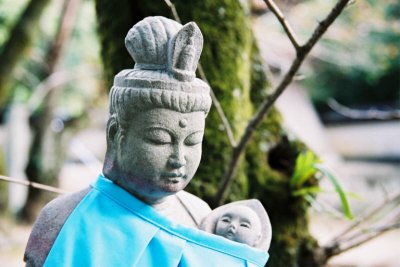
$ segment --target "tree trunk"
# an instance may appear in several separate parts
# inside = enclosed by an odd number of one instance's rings
[[[20,17],[10,31],[8,40],[5,42],[0,50],[0,106],[2,107],[8,100],[11,94],[12,84],[13,78],[12,74],[18,62],[26,53],[31,46],[33,37],[41,15],[44,9],[49,2],[49,0],[31,0],[27,5]],[[0,185],[1,205],[1,209],[4,210],[8,205],[7,201],[8,195],[8,185],[4,183]]]
[[[58,92],[55,90],[50,90],[43,105],[43,108],[33,115],[30,123],[33,134],[33,141],[32,141],[26,173],[30,181],[55,186],[58,184],[58,177],[62,167],[65,157],[65,150],[63,136],[65,129],[67,125],[64,125],[64,131],[54,131],[51,126],[54,119],[54,110],[57,105],[58,97]],[[58,62],[62,54],[64,48],[72,32],[80,2],[80,0],[65,0],[57,33],[54,41],[46,56],[46,70],[43,76],[42,80],[47,78],[56,71]],[[24,206],[19,213],[20,220],[31,222],[35,219],[42,206],[42,202],[54,197],[43,191],[35,188],[30,187],[28,191],[28,196]]]
[[[200,59],[206,75],[231,124],[236,139],[242,134],[247,123],[258,105],[266,95],[270,87],[251,28],[250,19],[238,0],[209,0],[189,1],[175,0],[174,3],[183,23],[194,21],[199,25],[204,37],[204,48]],[[294,160],[299,151],[304,148],[300,143],[291,142],[284,137],[278,112],[273,109],[253,138],[242,159],[234,182],[230,189],[229,201],[250,198],[259,198],[270,215],[273,229],[273,237],[270,253],[269,267],[319,266],[310,261],[304,266],[305,260],[310,258],[317,244],[308,233],[307,204],[303,199],[292,197],[289,185],[289,178],[293,169]],[[134,24],[147,16],[161,15],[171,18],[172,14],[164,1],[121,1],[117,3],[104,0],[96,0],[96,6],[99,34],[102,45],[102,56],[108,87],[111,87],[114,75],[123,69],[132,68],[134,63],[124,47],[124,36]],[[211,204],[228,162],[231,152],[231,148],[217,112],[213,107],[207,118],[202,161],[196,175],[187,189]],[[274,158],[270,167],[268,148],[280,143],[277,149],[282,145],[286,148]],[[283,168],[278,167],[283,164]]]
[[[45,7],[49,2],[49,0],[31,0],[28,4],[18,21],[10,32],[9,38],[2,47],[0,54],[0,106],[4,104],[7,101],[11,91],[10,84],[13,79],[12,74],[16,65],[20,58],[22,58],[31,45],[31,44],[35,30],[39,22],[40,17]]]

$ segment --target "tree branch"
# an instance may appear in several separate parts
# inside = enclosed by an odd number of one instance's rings
[[[353,109],[343,105],[337,102],[335,99],[332,98],[328,100],[328,105],[331,109],[340,114],[346,117],[353,119],[357,119],[361,120],[366,119],[375,119],[382,120],[395,119],[399,119],[400,117],[400,110],[383,111],[375,109],[361,110],[357,109]]]
[[[75,22],[78,12],[81,0],[66,0],[63,5],[60,24],[58,26],[57,35],[53,44],[48,54],[46,59],[47,67],[47,73],[50,74],[54,72],[57,66],[67,42],[70,38]]]
[[[399,217],[400,219],[400,212],[397,208],[400,203],[400,193],[396,193],[393,197],[389,198],[366,213],[337,236],[330,242],[322,247],[324,253],[327,258],[344,252],[359,246],[376,237],[388,231],[395,229],[400,228]],[[369,226],[365,224],[370,224]],[[371,224],[376,224],[372,226]]]
[[[273,0],[264,0],[264,1],[273,14],[274,14],[282,26],[291,42],[296,50],[297,51],[300,47],[300,46],[295,33],[283,14],[279,8],[275,3]]]
[[[181,24],[182,24],[182,23],[176,9],[174,4],[169,0],[164,0],[165,2],[171,10],[172,13],[175,20]]]
[[[232,129],[223,109],[210,85],[210,93],[213,103],[214,107],[215,107],[223,124],[230,144],[233,148],[237,146],[237,144],[234,137]],[[199,62],[198,67],[199,74],[202,80],[209,84],[209,83],[206,77],[203,69],[201,64]]]
[[[208,81],[205,74],[203,69],[201,63],[198,64],[198,68],[199,74],[201,79],[207,83],[210,87],[210,93],[214,107],[215,107],[218,114],[224,126],[225,131],[226,131],[229,142],[232,147],[236,147],[237,144],[234,137],[232,129],[223,109]],[[171,10],[173,16],[176,21],[182,24],[182,23],[176,9],[174,4],[169,0],[164,0],[165,2]]]
[[[394,204],[394,206],[398,206],[400,201],[400,193],[398,193],[392,197],[387,199],[380,204],[374,208],[373,208],[357,219],[357,221],[352,224],[342,232],[335,237],[331,242],[331,244],[327,246],[329,247],[337,246],[336,245],[344,240],[344,236],[352,231],[362,224],[374,217],[375,217],[380,213],[389,205]]]
[[[325,247],[324,250],[327,251],[327,256],[329,257],[337,255],[356,247],[357,247],[377,237],[388,231],[400,228],[400,223],[394,223],[394,224],[377,227],[367,229],[355,235],[350,239],[353,240],[357,238],[361,238],[360,239],[353,243],[348,244],[347,246],[343,246],[343,247],[338,244],[334,247]]]
[[[224,203],[228,193],[228,189],[233,181],[238,165],[239,158],[245,150],[254,131],[259,125],[265,116],[277,99],[283,92],[291,82],[307,55],[316,43],[337,17],[339,16],[350,0],[339,0],[337,3],[325,19],[321,21],[305,45],[300,47],[297,51],[297,55],[292,64],[289,70],[284,77],[273,93],[265,99],[258,109],[256,113],[250,121],[242,137],[237,146],[233,150],[230,163],[217,192],[215,200],[216,204],[221,205]]]

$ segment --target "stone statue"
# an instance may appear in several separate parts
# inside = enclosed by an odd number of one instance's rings
[[[230,240],[246,244],[250,246],[262,249],[266,251],[269,249],[272,235],[271,225],[267,213],[261,203],[255,199],[233,202],[219,207],[214,210],[205,218],[200,226],[200,229],[226,238]]]
[[[26,266],[219,266],[223,263],[232,266],[263,266],[269,257],[266,251],[259,250],[212,235],[198,229],[200,224],[211,212],[209,206],[199,198],[183,190],[193,177],[200,163],[202,138],[204,133],[205,120],[211,105],[209,85],[194,76],[203,46],[202,35],[197,25],[191,22],[183,26],[172,20],[161,17],[148,17],[134,25],[126,36],[125,44],[135,63],[134,68],[122,71],[116,75],[110,92],[109,117],[106,129],[107,139],[107,150],[102,174],[91,187],[80,192],[55,199],[44,208],[35,223],[25,251]]]

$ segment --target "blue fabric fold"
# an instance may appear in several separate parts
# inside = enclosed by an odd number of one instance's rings
[[[207,233],[199,230],[174,223],[161,215],[150,206],[139,200],[101,175],[92,186],[93,188],[78,205],[64,224],[43,266],[137,266],[154,267],[163,266],[167,267],[228,266],[264,266],[270,256],[266,252]]]

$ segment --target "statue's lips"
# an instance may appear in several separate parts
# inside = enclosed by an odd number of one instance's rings
[[[183,173],[175,172],[172,172],[168,173],[164,173],[161,175],[162,177],[163,178],[170,181],[174,183],[178,183],[180,181],[178,180],[184,179],[182,180],[186,179],[187,176]]]

